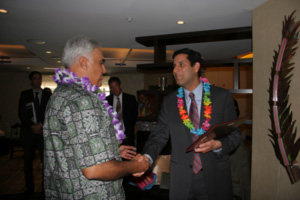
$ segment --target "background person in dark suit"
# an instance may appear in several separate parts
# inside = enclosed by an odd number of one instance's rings
[[[133,95],[122,92],[122,88],[120,79],[116,77],[111,77],[108,82],[110,89],[111,94],[106,98],[109,104],[117,111],[118,98],[119,98],[121,109],[121,113],[116,112],[120,115],[123,126],[123,128],[127,138],[123,143],[131,146],[135,146],[135,141],[134,128],[137,120],[138,112],[138,108],[136,99]]]
[[[236,113],[233,100],[231,94],[225,89],[213,86],[207,87],[199,78],[201,74],[200,67],[203,68],[201,54],[190,49],[181,49],[173,53],[173,74],[178,85],[182,87],[182,101],[178,100],[178,94],[181,90],[172,93],[164,98],[157,124],[154,130],[147,141],[143,150],[143,159],[153,163],[171,136],[171,142],[172,148],[170,166],[170,200],[177,200],[188,199],[215,200],[222,199],[229,200],[233,199],[231,178],[230,171],[229,153],[237,147],[241,140],[241,133],[237,130],[233,131],[226,137],[215,140],[211,140],[202,144],[195,148],[195,152],[200,154],[200,164],[195,167],[194,151],[186,153],[187,147],[192,144],[194,135],[190,131],[183,123],[181,116],[179,112],[178,105],[182,105],[187,112],[194,126],[202,127],[204,121],[210,118],[209,122],[210,126],[235,119]],[[207,96],[211,104],[211,114],[208,108],[203,105],[204,101],[207,102]],[[195,99],[189,96],[192,91],[194,93]],[[193,120],[197,114],[199,121]],[[206,94],[208,88],[210,95]],[[142,174],[134,174],[139,177]],[[196,108],[190,110],[190,107]],[[194,114],[193,117],[189,114]]]
[[[24,170],[26,191],[25,192],[25,197],[28,198],[33,194],[34,190],[33,173],[32,162],[34,154],[35,147],[37,146],[39,151],[39,155],[42,162],[43,162],[43,139],[42,128],[44,120],[45,114],[45,109],[49,99],[52,94],[41,89],[42,77],[41,73],[37,71],[30,72],[29,78],[32,88],[21,92],[19,103],[19,107],[18,111],[19,117],[22,123],[22,127],[21,132],[23,141],[24,159]]]

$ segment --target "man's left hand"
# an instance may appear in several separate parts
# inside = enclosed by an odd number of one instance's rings
[[[194,151],[197,152],[206,153],[213,150],[218,149],[222,147],[222,143],[218,140],[210,140],[206,142],[199,145],[200,146],[195,147]]]
[[[41,134],[42,132],[42,125],[40,124],[35,124],[31,126],[31,129],[34,134]]]
[[[121,145],[119,148],[120,154],[122,158],[130,160],[136,156],[136,148],[132,146],[126,145]]]

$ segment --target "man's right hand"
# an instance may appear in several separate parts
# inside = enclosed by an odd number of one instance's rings
[[[147,168],[146,168],[142,171],[138,173],[134,173],[133,176],[138,177],[142,176],[145,172],[146,171],[148,170],[150,166],[149,159],[148,157],[144,155],[139,154],[132,160],[136,160],[140,163],[145,163],[147,164]]]
[[[37,134],[41,134],[42,132],[42,125],[40,124],[35,124],[31,126],[31,129],[33,133]]]

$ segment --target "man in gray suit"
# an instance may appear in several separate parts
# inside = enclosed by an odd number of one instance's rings
[[[224,199],[233,200],[229,158],[228,154],[238,146],[241,140],[241,133],[237,130],[231,132],[228,136],[215,140],[211,140],[196,147],[193,151],[186,153],[186,148],[194,142],[198,136],[192,132],[203,134],[210,127],[216,124],[236,119],[236,113],[233,100],[231,94],[225,89],[209,85],[206,79],[199,79],[201,72],[200,68],[203,68],[203,61],[200,54],[190,49],[181,49],[173,53],[173,74],[177,83],[181,88],[177,91],[166,96],[162,105],[156,128],[151,134],[143,150],[143,159],[148,160],[152,164],[155,160],[170,137],[172,146],[170,170],[170,200],[176,199],[180,200],[187,199],[207,199],[211,200]],[[135,174],[138,176],[142,174]]]

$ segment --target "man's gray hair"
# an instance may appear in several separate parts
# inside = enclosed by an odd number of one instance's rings
[[[71,66],[74,62],[76,58],[83,56],[87,58],[91,61],[91,54],[94,49],[95,48],[99,47],[100,49],[100,43],[97,41],[88,37],[80,35],[81,36],[77,36],[68,40],[64,47],[63,53],[62,56],[62,61],[64,66],[67,67]]]

